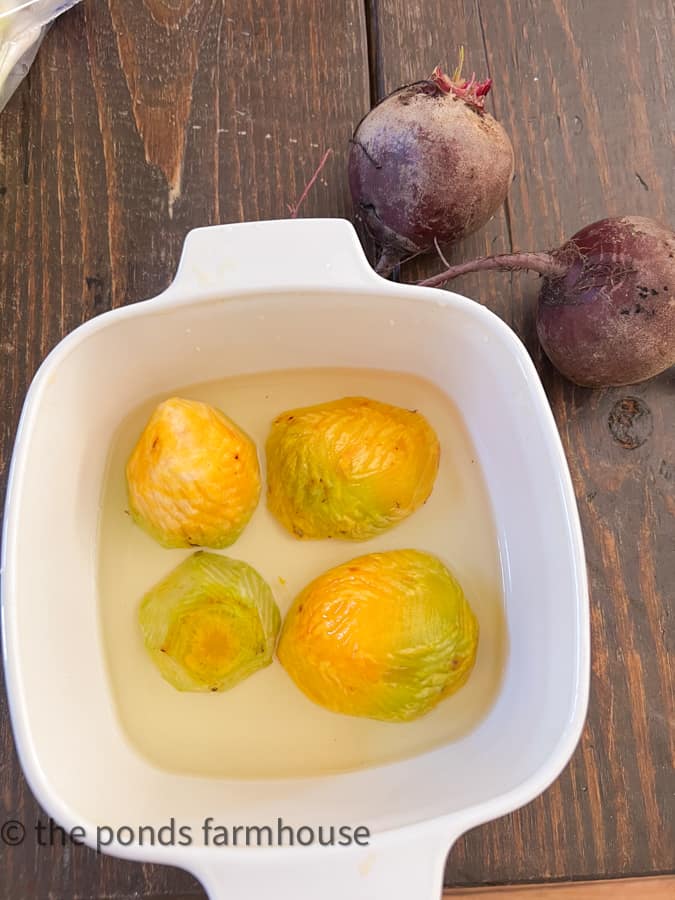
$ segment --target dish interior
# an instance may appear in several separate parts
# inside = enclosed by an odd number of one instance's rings
[[[277,661],[229,691],[218,694],[182,693],[163,680],[144,649],[136,616],[141,596],[193,551],[163,549],[134,523],[126,511],[125,462],[160,396],[143,404],[124,420],[115,436],[105,479],[99,538],[101,631],[118,715],[130,742],[154,764],[171,771],[234,778],[300,777],[347,771],[405,758],[454,740],[473,729],[496,698],[506,651],[499,552],[486,486],[468,431],[455,405],[438,387],[420,377],[369,369],[294,369],[237,376],[177,390],[179,396],[203,401],[221,409],[252,437],[258,448],[264,477],[264,445],[272,420],[285,410],[348,396],[361,396],[421,411],[435,430],[441,445],[441,461],[433,492],[425,505],[400,524],[374,539],[358,542],[328,540],[299,541],[279,525],[267,509],[264,496],[242,536],[222,554],[246,561],[261,573],[271,587],[283,617],[292,600],[307,583],[327,569],[365,553],[411,547],[434,553],[457,575],[480,623],[479,655],[467,684],[427,715],[413,722],[387,723],[328,712],[305,698]]]
[[[61,345],[32,387],[23,419],[11,483],[3,583],[4,625],[13,720],[23,764],[34,791],[50,814],[71,824],[140,822],[162,826],[172,817],[182,824],[197,824],[210,814],[235,822],[359,822],[377,831],[480,807],[482,818],[512,807],[566,762],[586,701],[587,607],[576,516],[560,442],[540,384],[527,355],[511,331],[476,304],[450,294],[372,280],[358,288],[252,290],[228,295],[211,287],[201,289],[196,278],[175,288],[169,300],[144,303],[92,322]],[[102,489],[111,446],[130,411],[189,386],[237,375],[324,366],[403,372],[430,382],[453,402],[469,437],[489,495],[499,550],[509,648],[497,694],[480,721],[440,747],[397,761],[341,774],[263,780],[196,775],[159,766],[136,749],[121,721],[102,639],[98,547]],[[462,545],[449,540],[437,548],[465,581],[475,603],[479,586],[461,566]],[[259,523],[254,519],[232,554],[243,555]],[[150,571],[120,601],[134,606],[137,591],[155,578]],[[330,554],[348,557],[356,548],[330,547]],[[271,563],[263,572],[272,582],[280,574]],[[403,542],[403,525],[386,538]],[[251,679],[251,689],[267,677],[260,672]],[[492,555],[487,572],[494,579]]]

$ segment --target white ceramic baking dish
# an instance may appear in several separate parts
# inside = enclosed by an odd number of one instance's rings
[[[84,826],[91,844],[98,824],[165,825],[171,817],[195,831],[207,815],[225,823],[361,824],[372,829],[371,845],[361,848],[253,848],[169,847],[113,844],[107,851],[127,858],[181,866],[196,874],[212,897],[245,898],[422,900],[439,897],[447,848],[466,830],[527,803],[547,787],[567,763],[578,740],[586,713],[589,677],[589,618],[583,546],[573,491],[557,430],[534,366],[514,332],[481,305],[453,293],[387,282],[370,269],[351,226],[342,220],[300,220],[210,227],[189,233],[175,282],[158,298],[110,312],[79,327],[48,356],[30,388],[21,419],[11,468],[4,525],[2,588],[6,680],[16,744],[28,782],[44,809],[65,827]],[[489,489],[499,538],[510,652],[499,696],[488,715],[464,738],[406,761],[341,775],[261,782],[192,777],[160,771],[129,747],[115,714],[100,642],[97,595],[97,524],[106,456],[117,425],[140,401],[183,385],[246,372],[327,365],[381,368],[415,373],[435,382],[456,402],[469,430]]]

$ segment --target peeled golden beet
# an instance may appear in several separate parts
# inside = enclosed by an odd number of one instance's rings
[[[260,575],[246,563],[216,554],[199,551],[183,562],[144,596],[140,606],[139,619],[146,648],[164,678],[176,688],[183,691],[224,691],[271,663],[280,622],[280,615],[270,588]]]
[[[426,501],[432,490],[439,465],[440,447],[434,431],[421,413],[360,397],[349,397],[331,402],[285,412],[275,419],[266,445],[268,490],[267,499],[269,509],[286,528],[299,538],[334,538],[350,540],[365,540],[389,528],[411,514]]]
[[[202,402],[172,398],[160,404],[153,413],[127,463],[126,472],[130,513],[136,522],[165,547],[172,548],[195,546],[222,548],[229,546],[238,538],[256,508],[260,493],[260,473],[256,448],[253,442],[239,427],[220,411]]]
[[[313,581],[295,599],[284,622],[277,651],[281,663],[300,689],[313,701],[331,711],[389,721],[408,721],[423,715],[464,684],[474,666],[478,641],[478,623],[457,580],[436,556],[415,550],[397,550],[366,555],[331,569]]]

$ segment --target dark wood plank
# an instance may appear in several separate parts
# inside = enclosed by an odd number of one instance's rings
[[[27,385],[46,352],[70,329],[104,310],[155,295],[171,281],[186,230],[200,224],[285,217],[329,145],[335,152],[304,205],[301,215],[345,215],[349,210],[344,171],[349,135],[370,102],[365,25],[361,0],[141,0],[85,0],[82,6],[64,16],[48,35],[28,79],[0,117],[0,484],[3,492],[14,432]],[[0,847],[0,896],[13,900],[142,896],[204,896],[200,886],[186,873],[99,857],[83,847],[39,848],[29,839],[20,847]],[[41,814],[22,778],[12,744],[4,693],[0,699],[0,818],[18,818],[30,827]]]
[[[443,895],[443,900],[669,900],[675,892],[675,877],[664,876],[591,881],[591,882],[558,883],[549,885],[503,886],[483,888],[448,888]]]
[[[457,283],[458,289],[489,305],[523,337],[543,376],[570,462],[585,533],[592,598],[593,677],[590,716],[580,747],[560,780],[540,799],[512,816],[474,831],[459,842],[449,857],[446,878],[448,885],[639,874],[672,870],[675,860],[672,766],[673,676],[673,586],[675,582],[674,472],[675,446],[673,371],[638,387],[594,392],[573,387],[554,372],[537,347],[533,314],[537,285],[535,277],[480,275]],[[673,95],[675,18],[672,0],[435,0],[376,0],[373,32],[383,91],[426,73],[464,42],[470,70],[487,71],[495,81],[491,107],[512,136],[518,165],[506,216],[496,217],[486,230],[453,250],[453,259],[467,258],[491,244],[522,249],[547,249],[589,222],[609,214],[643,214],[675,223],[673,134],[675,130]],[[631,450],[613,436],[607,420],[618,403],[630,420],[628,397],[639,398],[652,422],[651,435]],[[429,259],[403,275],[408,279],[440,268]]]

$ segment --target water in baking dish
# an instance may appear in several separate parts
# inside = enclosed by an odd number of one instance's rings
[[[264,444],[272,419],[285,409],[358,395],[422,411],[437,432],[441,447],[441,462],[435,487],[428,503],[391,531],[366,542],[298,541],[283,530],[266,509],[264,495],[244,534],[224,553],[252,564],[270,584],[283,616],[298,590],[324,570],[367,552],[410,547],[435,553],[451,568],[461,582],[481,625],[477,663],[466,685],[424,717],[410,723],[386,723],[335,714],[316,706],[299,691],[277,661],[223,694],[180,693],[163,680],[145,652],[137,622],[137,610],[141,596],[192,551],[163,549],[134,524],[126,511],[125,463],[159,397],[134,411],[120,426],[111,449],[103,495],[99,542],[100,611],[108,668],[119,719],[131,744],[158,767],[178,772],[225,777],[270,777],[305,776],[358,769],[405,758],[459,738],[477,725],[495,699],[504,665],[506,649],[502,587],[496,535],[487,490],[466,428],[454,404],[438,387],[418,377],[375,370],[317,369],[264,373],[233,377],[172,392],[220,407],[257,442],[264,474]]]

